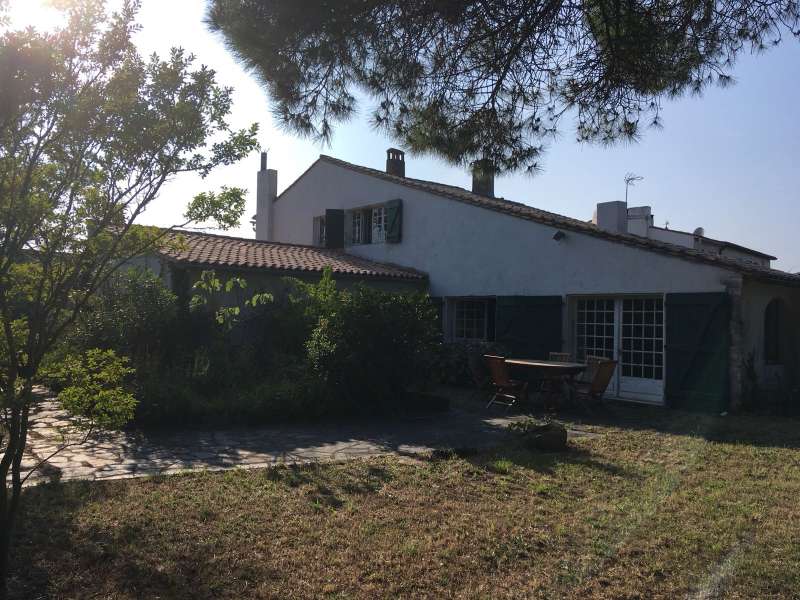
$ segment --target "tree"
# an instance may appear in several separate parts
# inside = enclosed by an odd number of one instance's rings
[[[778,43],[787,32],[800,37],[800,3],[796,0],[588,0],[569,2],[558,0],[322,0],[312,3],[289,0],[211,0],[207,18],[212,30],[222,32],[232,52],[261,79],[273,101],[278,120],[295,132],[327,141],[334,125],[355,115],[358,90],[376,99],[372,123],[395,138],[401,146],[418,153],[432,153],[458,165],[487,158],[497,171],[537,170],[544,142],[558,131],[565,116],[576,118],[577,140],[606,142],[637,137],[647,123],[657,126],[663,99],[689,92],[698,93],[711,83],[725,85],[731,81],[729,71],[738,55],[747,49],[758,51]]]
[[[0,417],[0,576],[5,590],[12,529],[17,514],[23,480],[22,459],[36,395],[32,391],[44,361],[97,291],[122,266],[168,240],[168,230],[138,226],[135,222],[157,197],[163,184],[179,173],[194,172],[204,176],[217,166],[236,162],[257,148],[257,125],[245,130],[232,130],[225,120],[231,109],[232,90],[217,85],[213,70],[193,67],[193,57],[175,48],[164,61],[155,56],[142,60],[132,43],[138,1],[125,0],[118,12],[108,14],[102,0],[65,1],[65,27],[53,32],[0,30]],[[131,412],[130,399],[120,386],[128,368],[113,356],[94,353],[72,367],[76,382],[64,398],[83,418],[102,426],[118,424]],[[185,223],[215,221],[223,228],[235,225],[244,207],[244,190],[236,188],[198,195],[188,206]]]

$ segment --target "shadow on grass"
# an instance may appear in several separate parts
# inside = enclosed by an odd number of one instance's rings
[[[710,442],[739,443],[764,447],[800,448],[800,419],[787,417],[741,414],[720,415],[619,402],[609,402],[590,411],[563,411],[556,416],[575,426],[586,425],[635,430],[648,430],[664,433],[702,438]]]
[[[600,405],[589,408],[560,409],[554,412],[544,412],[540,406],[533,404],[513,408],[509,411],[502,408],[486,410],[484,406],[466,392],[454,392],[459,398],[456,405],[467,413],[475,415],[484,414],[490,417],[532,416],[536,418],[548,417],[564,422],[572,427],[589,426],[656,432],[697,437],[713,442],[740,443],[765,447],[800,448],[800,417],[774,416],[759,414],[728,414],[724,416],[718,414],[688,411],[619,401],[607,401]]]
[[[249,544],[239,539],[260,531],[268,535],[271,526],[266,518],[261,527],[230,530],[227,515],[232,506],[242,506],[258,500],[254,492],[267,480],[284,488],[303,488],[300,497],[314,510],[338,510],[354,496],[374,494],[393,478],[391,471],[378,464],[363,463],[352,466],[315,464],[279,466],[261,472],[230,471],[199,475],[157,476],[149,479],[96,482],[74,481],[46,483],[25,490],[13,554],[9,597],[15,600],[98,597],[185,598],[247,597],[252,590],[246,586],[286,576],[266,561],[254,559],[249,552]],[[113,501],[108,515],[95,513],[82,518],[79,514],[88,504]],[[207,539],[227,540],[230,534],[241,547],[206,546]],[[143,504],[151,501],[167,514],[152,519]],[[238,497],[230,500],[224,492],[226,484],[242,485],[235,493]],[[143,493],[131,493],[130,486],[149,486]],[[131,510],[120,513],[120,504],[131,502]],[[170,487],[163,496],[158,491],[160,484]]]
[[[496,448],[480,450],[473,448],[463,448],[441,449],[432,453],[430,460],[434,462],[456,458],[464,459],[477,467],[502,474],[504,463],[508,463],[546,475],[555,475],[559,467],[566,465],[578,466],[601,472],[607,475],[632,479],[640,479],[641,475],[611,462],[600,460],[588,450],[569,445],[563,452],[548,452],[529,448],[519,439],[512,438],[509,442]]]
[[[18,514],[12,544],[11,570],[9,584],[9,598],[16,599],[50,598],[50,587],[51,565],[63,563],[64,556],[76,550],[76,541],[71,531],[76,513],[88,502],[111,499],[121,494],[123,490],[118,486],[83,481],[66,483],[57,481],[24,488],[21,500],[21,508]],[[83,545],[78,541],[77,546]]]
[[[304,486],[308,488],[307,496],[313,505],[337,509],[345,505],[347,497],[377,493],[389,482],[393,479],[392,475],[386,468],[369,464],[359,465],[360,469],[355,474],[345,470],[334,471],[335,467],[312,463],[304,465],[292,465],[272,468],[266,471],[266,478],[293,488]]]

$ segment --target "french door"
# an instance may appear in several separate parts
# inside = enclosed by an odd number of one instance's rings
[[[662,296],[646,297],[612,297],[580,298],[575,301],[575,346],[577,358],[583,359],[587,356],[600,356],[617,360],[618,367],[606,393],[610,396],[655,403],[663,403],[664,359],[664,305]]]

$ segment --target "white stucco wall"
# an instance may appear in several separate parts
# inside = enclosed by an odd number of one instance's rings
[[[350,209],[399,198],[403,200],[402,243],[349,246],[348,252],[378,261],[389,262],[426,271],[430,277],[430,293],[435,296],[619,294],[725,291],[725,282],[736,275],[724,269],[626,246],[588,235],[567,231],[565,239],[558,243],[553,240],[554,228],[410,188],[328,163],[322,160],[273,204],[274,241],[307,244],[313,243],[313,217],[325,214],[327,208]]]
[[[789,377],[791,385],[800,384],[800,288],[761,282],[746,279],[742,288],[743,352],[745,357],[752,354],[759,381],[763,385],[770,386],[778,383],[776,378]],[[782,368],[765,365],[764,352],[765,312],[770,301],[777,298],[782,301],[781,320],[781,351],[783,362]]]

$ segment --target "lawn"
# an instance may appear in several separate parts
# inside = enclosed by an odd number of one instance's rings
[[[800,422],[758,417],[707,417],[642,408],[618,406],[576,427],[591,434],[572,438],[568,453],[544,454],[526,450],[512,441],[490,452],[444,451],[422,459],[384,458],[347,463],[252,471],[235,471],[99,483],[48,484],[25,492],[26,511],[18,535],[12,589],[18,598],[535,598],[800,598]]]

